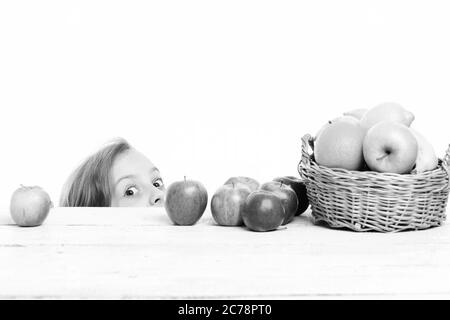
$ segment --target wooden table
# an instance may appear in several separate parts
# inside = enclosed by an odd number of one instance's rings
[[[222,227],[215,225],[208,210],[196,226],[184,227],[171,225],[163,209],[83,208],[54,208],[42,227],[21,228],[12,224],[7,210],[0,210],[0,298],[51,299],[171,299],[175,298],[190,299],[206,298],[211,299],[367,299],[371,298],[390,299],[417,298],[450,299],[450,224],[427,230],[392,234],[360,233],[330,229],[312,224],[309,211],[284,228],[275,232],[259,233],[238,227]]]

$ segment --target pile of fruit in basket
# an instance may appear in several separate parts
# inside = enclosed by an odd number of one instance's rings
[[[309,204],[304,183],[298,178],[291,176],[278,177],[261,185],[253,178],[241,176],[229,178],[214,194],[210,204],[212,216],[218,225],[225,226],[244,226],[253,231],[269,231],[277,229],[279,226],[288,224],[293,220],[294,216],[302,214],[307,208]],[[165,204],[166,213],[175,225],[193,225],[201,218],[208,204],[208,197],[206,189],[199,181],[185,180],[172,183],[167,190]]]
[[[327,122],[319,131],[314,138],[314,158],[317,164],[331,168],[340,168],[350,170],[367,170],[379,172],[403,174],[412,173],[419,173],[435,169],[438,165],[438,158],[432,145],[421,133],[410,127],[415,118],[413,114],[397,103],[383,103],[369,109],[358,109],[345,113],[340,117]]]

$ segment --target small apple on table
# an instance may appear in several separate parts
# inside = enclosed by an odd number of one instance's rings
[[[193,180],[188,180],[184,176],[184,180],[173,182],[168,188],[166,192],[166,197],[164,205],[168,216],[175,225],[186,226],[194,225],[202,216],[207,206],[208,198],[207,190],[200,182]]]
[[[281,226],[286,217],[285,213],[285,209],[279,196],[272,192],[264,190],[258,190],[251,193],[246,200],[243,215],[243,220],[247,229],[254,231],[263,232],[275,230],[280,226]]]
[[[48,193],[40,186],[25,186],[21,185],[12,195],[10,203],[10,213],[13,220],[18,226],[25,227],[34,227],[42,225],[49,213],[51,208],[53,208],[53,204]]]
[[[245,201],[252,191],[248,185],[237,182],[233,182],[231,183],[225,184],[216,191],[211,200],[211,212],[214,219],[218,225],[225,226],[240,226],[244,223],[242,217],[245,205]]]
[[[235,176],[229,178],[214,194],[211,201],[211,212],[214,219],[218,225],[225,226],[241,226],[244,224],[243,217],[246,200],[250,194],[259,188],[260,184],[256,179],[245,176]]]
[[[309,201],[307,195],[307,191],[306,186],[303,181],[303,180],[294,176],[283,176],[281,177],[277,177],[272,180],[274,181],[281,182],[286,185],[290,186],[296,194],[298,201],[298,206],[296,211],[295,216],[298,216],[304,213],[307,209],[309,205]]]
[[[284,217],[282,225],[285,225],[292,221],[296,213],[298,206],[298,201],[297,196],[293,189],[289,186],[281,182],[273,181],[264,183],[261,187],[261,190],[264,190],[272,192],[277,196],[278,196],[282,203],[284,211]]]

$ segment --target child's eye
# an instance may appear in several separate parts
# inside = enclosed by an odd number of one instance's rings
[[[156,180],[153,184],[156,188],[161,188],[164,184],[161,178],[160,178]]]
[[[137,191],[138,192],[137,188],[133,186],[134,187],[131,187],[127,188],[124,194],[125,197],[130,197],[136,195]]]

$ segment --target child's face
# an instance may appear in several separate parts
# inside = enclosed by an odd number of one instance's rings
[[[111,169],[111,207],[139,207],[160,206],[164,203],[165,187],[161,177],[159,171],[148,158],[134,149],[130,149],[117,156]]]

